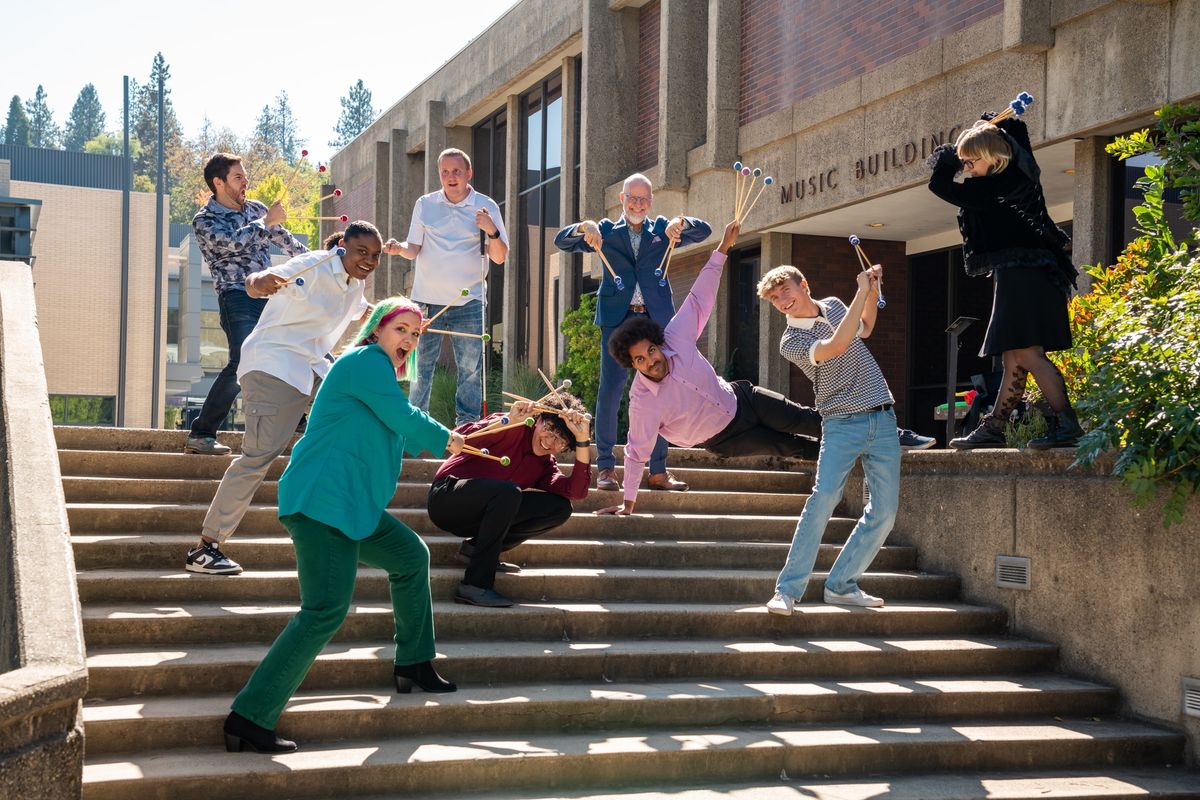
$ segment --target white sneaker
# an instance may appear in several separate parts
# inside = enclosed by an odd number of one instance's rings
[[[780,615],[789,616],[793,614],[794,606],[794,599],[777,591],[770,600],[765,604],[769,613]]]
[[[883,599],[866,593],[859,588],[855,588],[852,592],[841,594],[833,592],[826,588],[823,593],[824,603],[831,604],[865,607],[883,607],[885,603]]]

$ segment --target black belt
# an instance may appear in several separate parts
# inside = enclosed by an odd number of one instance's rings
[[[883,411],[887,411],[893,409],[894,404],[890,403],[886,403],[867,409],[865,409],[863,413],[869,413]]]

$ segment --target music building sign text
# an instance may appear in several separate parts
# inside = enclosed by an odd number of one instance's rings
[[[910,139],[890,148],[861,157],[848,164],[835,165],[788,183],[780,183],[780,203],[785,204],[815,197],[828,191],[836,190],[843,180],[849,179],[857,181],[871,180],[885,173],[920,164],[939,146],[946,142],[955,142],[962,127],[956,125],[948,130],[937,131],[922,137],[918,140]]]

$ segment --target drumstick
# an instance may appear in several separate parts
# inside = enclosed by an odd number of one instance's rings
[[[561,407],[565,410],[567,405],[558,392],[554,385],[539,367],[537,371],[539,375],[547,386],[554,397],[559,403]]]
[[[617,289],[619,290],[623,290],[623,280],[615,271],[600,249],[596,249],[594,252],[600,259],[607,269],[611,276]]]
[[[488,342],[492,339],[489,334],[478,334],[448,330],[434,329],[426,329],[423,333],[432,334],[438,334],[473,338],[477,338],[484,342]]]
[[[557,391],[562,391],[568,389],[573,385],[571,379],[564,379],[557,388]],[[549,393],[536,400],[539,403],[543,403],[553,395]]]
[[[323,196],[317,199],[317,203],[323,202],[325,200],[333,198],[337,198],[341,197],[342,193],[341,189],[336,189],[331,193]]]
[[[741,215],[738,219],[738,223],[743,223],[765,190],[767,186],[771,185],[773,182],[773,176],[766,176],[763,181],[763,184],[754,198],[750,203],[748,207],[744,209]]]
[[[519,422],[514,422],[497,426],[490,426],[487,428],[481,429],[465,436],[464,439],[470,439],[482,435],[496,433],[505,430],[524,426],[527,427],[532,427],[536,421],[533,417],[529,417],[524,420]]]
[[[325,257],[291,276],[286,282],[285,285],[289,283],[294,283],[298,286],[304,286],[304,279],[300,276],[320,265],[334,258],[345,255],[346,251],[343,247],[336,247]]]
[[[858,256],[862,270],[866,271],[871,263],[865,252],[861,246],[861,241],[857,235],[852,235],[848,238],[850,243],[854,248],[857,256]],[[886,307],[886,300],[880,284],[879,289],[879,298],[877,302],[877,308],[882,309]]]
[[[290,216],[286,218],[289,220],[312,221],[331,221],[348,222],[348,216],[344,215],[339,216]]]
[[[508,467],[511,463],[511,459],[507,456],[497,456],[493,455],[485,448],[476,448],[472,446],[463,444],[462,452],[499,462],[501,466]]]
[[[440,316],[450,309],[458,306],[450,305],[448,304],[424,323],[424,326],[427,330],[429,325]],[[469,288],[462,288],[460,291],[460,297],[467,297],[470,292]]]

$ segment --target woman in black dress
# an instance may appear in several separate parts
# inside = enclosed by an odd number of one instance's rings
[[[969,276],[993,275],[994,300],[991,315],[980,353],[982,357],[1002,355],[1004,374],[994,406],[976,430],[949,443],[957,449],[1005,446],[1004,427],[1024,392],[1031,372],[1053,412],[1047,434],[1028,443],[1034,450],[1075,445],[1082,432],[1068,398],[1063,376],[1045,353],[1072,347],[1067,307],[1077,273],[1068,256],[1070,238],[1049,218],[1026,126],[1020,119],[1010,118],[993,125],[990,114],[961,134],[954,145],[944,144],[928,159],[933,171],[928,187],[934,194],[959,208],[958,220],[964,243],[964,263]]]

